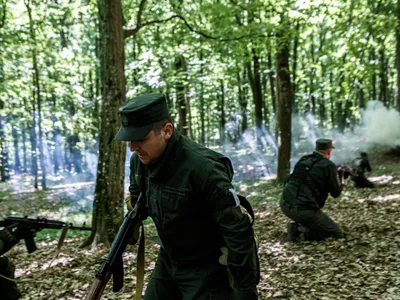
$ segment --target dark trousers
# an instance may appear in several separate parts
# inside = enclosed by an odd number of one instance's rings
[[[225,266],[220,265],[218,262],[198,265],[189,267],[178,266],[172,263],[165,252],[161,247],[157,261],[144,295],[144,300],[228,300],[232,291],[229,285],[229,280],[227,271]]]
[[[282,212],[288,217],[294,221],[304,226],[308,229],[304,234],[305,240],[323,240],[329,237],[333,237],[338,238],[343,237],[343,233],[337,224],[328,216],[320,210],[313,210],[298,206],[289,204],[281,201],[281,204],[280,204]]]
[[[16,283],[7,279],[0,277],[0,299],[5,300],[14,300],[19,299],[21,295],[17,287]],[[15,267],[11,261],[6,257],[0,257],[0,274],[9,278],[14,278],[14,271]]]
[[[373,183],[366,178],[363,174],[356,174],[352,176],[351,175],[351,179],[353,183],[354,187],[361,188],[372,188],[374,187],[374,183]]]

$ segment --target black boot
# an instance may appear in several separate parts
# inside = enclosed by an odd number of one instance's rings
[[[301,233],[298,228],[299,226],[299,224],[294,222],[290,222],[287,227],[288,231],[288,241],[290,242],[294,242],[298,240],[299,238]]]

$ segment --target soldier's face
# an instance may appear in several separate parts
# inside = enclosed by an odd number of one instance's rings
[[[173,132],[173,127],[171,123],[167,123],[161,130],[158,134],[152,129],[149,134],[142,140],[134,142],[132,140],[130,143],[130,152],[136,152],[141,162],[146,165],[151,164],[157,161],[161,157],[165,150],[168,142]]]

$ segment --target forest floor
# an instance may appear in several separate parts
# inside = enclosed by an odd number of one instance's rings
[[[371,162],[375,170],[369,175],[370,179],[382,185],[372,189],[354,189],[349,182],[339,199],[328,198],[324,211],[340,224],[346,233],[346,238],[319,242],[304,242],[290,243],[286,241],[286,227],[288,220],[280,211],[277,202],[282,189],[271,181],[262,181],[239,185],[239,189],[255,206],[256,217],[255,230],[260,243],[259,250],[261,266],[261,281],[258,287],[261,299],[400,299],[400,157],[383,157]],[[61,253],[54,259],[57,242],[55,235],[60,234],[48,232],[37,236],[38,251],[28,254],[22,241],[7,254],[17,266],[16,271],[17,283],[23,295],[21,299],[84,299],[90,284],[99,267],[99,263],[106,254],[108,249],[101,245],[94,249],[83,249],[79,248],[86,233],[74,234],[65,240]],[[9,186],[1,185],[0,204],[0,216],[33,214],[45,216],[49,218],[59,218],[71,215],[77,216],[73,221],[80,222],[90,218],[90,213],[85,213],[89,207],[85,201],[77,200],[72,204],[65,202],[69,193],[82,191],[94,182],[89,182],[85,184],[54,188],[46,192],[35,192],[29,189],[13,192]],[[133,299],[135,275],[136,246],[129,246],[124,256],[125,284],[121,292],[113,293],[109,284],[102,299]],[[151,273],[159,248],[150,238],[157,234],[153,224],[149,224],[145,226],[146,238],[146,283]]]

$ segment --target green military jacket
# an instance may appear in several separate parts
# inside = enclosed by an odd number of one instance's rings
[[[301,208],[318,210],[323,207],[329,194],[336,199],[341,193],[342,187],[339,181],[336,165],[331,161],[320,154],[321,153],[314,152],[313,154],[303,157],[296,165],[293,172],[284,187],[281,201],[290,205],[295,205]],[[299,169],[308,170],[306,174],[299,174]]]
[[[191,265],[202,264],[206,262],[217,262],[221,254],[220,247],[225,246],[229,249],[228,264],[239,288],[245,288],[254,287],[259,281],[259,270],[257,253],[251,224],[249,218],[241,212],[238,201],[230,191],[232,187],[233,168],[229,159],[182,136],[175,130],[160,161],[152,166],[143,165],[135,153],[132,155],[130,165],[131,170],[129,191],[133,200],[141,191],[146,213],[154,220],[163,248],[173,263],[181,265]]]

